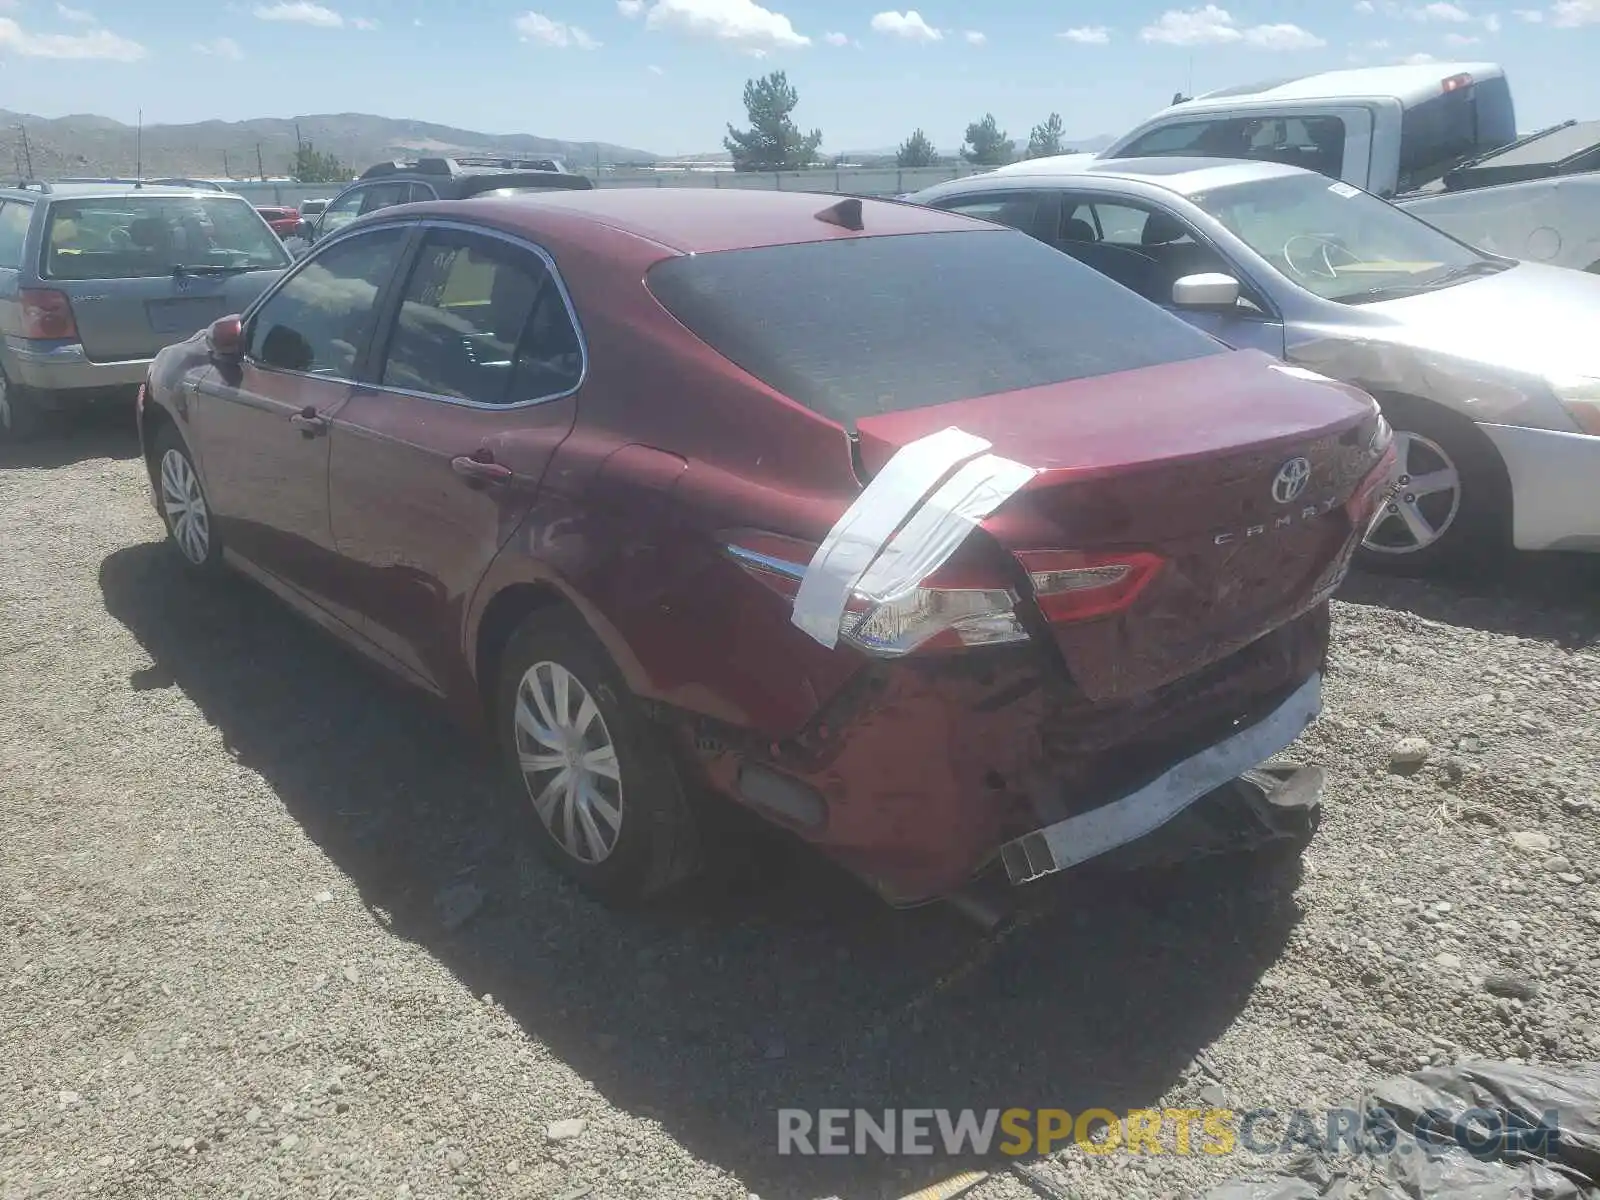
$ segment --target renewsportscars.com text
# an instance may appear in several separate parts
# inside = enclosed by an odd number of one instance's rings
[[[1045,1155],[1070,1145],[1100,1156],[1116,1153],[1229,1155],[1240,1151],[1260,1155],[1290,1154],[1309,1147],[1353,1155],[1440,1153],[1454,1146],[1485,1160],[1513,1153],[1550,1155],[1559,1142],[1559,1112],[1547,1111],[1537,1124],[1508,1118],[1503,1112],[1477,1108],[1454,1114],[1428,1110],[1408,1125],[1384,1108],[1335,1108],[1318,1113],[1303,1109],[1134,1109],[1119,1115],[1103,1107],[1081,1110],[1012,1108],[1007,1110],[893,1109],[778,1110],[778,1154],[783,1155],[945,1155],[951,1157]]]

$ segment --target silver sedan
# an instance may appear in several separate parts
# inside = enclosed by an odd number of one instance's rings
[[[1027,162],[930,187],[909,199],[1021,228],[1235,347],[1259,349],[1295,366],[1357,385],[1377,397],[1395,431],[1400,455],[1395,496],[1366,533],[1361,556],[1367,568],[1412,574],[1464,566],[1500,549],[1600,551],[1600,276],[1508,259],[1476,250],[1359,188],[1300,169],[1272,163],[1173,158],[1100,161],[1086,155]]]

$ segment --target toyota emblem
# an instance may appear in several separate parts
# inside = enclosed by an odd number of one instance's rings
[[[1311,465],[1306,457],[1297,457],[1283,464],[1278,471],[1273,481],[1271,490],[1273,499],[1280,504],[1289,504],[1298,498],[1304,491],[1310,480],[1311,472]]]

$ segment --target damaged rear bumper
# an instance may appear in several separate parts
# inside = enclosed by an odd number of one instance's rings
[[[999,854],[1006,873],[1012,884],[1025,883],[1095,858],[1149,835],[1200,799],[1277,755],[1293,743],[1321,712],[1321,673],[1312,675],[1275,709],[1255,723],[1181,761],[1142,787],[1096,808],[1056,822],[1005,843]]]

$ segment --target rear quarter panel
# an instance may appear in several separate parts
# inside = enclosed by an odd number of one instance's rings
[[[691,335],[662,309],[645,286],[645,273],[669,252],[632,236],[588,226],[564,238],[563,221],[552,217],[544,241],[566,280],[590,347],[590,374],[580,398],[577,425],[550,465],[534,508],[485,576],[469,609],[464,644],[475,647],[484,613],[498,593],[520,583],[554,587],[585,615],[638,695],[736,724],[778,734],[802,722],[860,666],[853,653],[825,649],[789,624],[789,607],[724,556],[719,532],[739,525],[819,541],[858,491],[843,430],[766,389]]]

